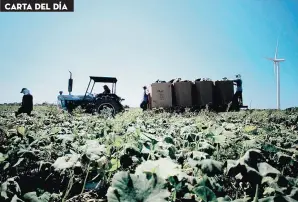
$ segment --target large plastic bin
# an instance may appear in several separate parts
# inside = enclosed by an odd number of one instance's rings
[[[214,95],[213,97],[214,91],[213,93],[214,87],[214,82],[212,81],[196,81],[195,84],[195,99],[196,105],[202,106],[206,106],[208,104],[214,104]]]
[[[185,107],[191,107],[193,103],[192,92],[193,83],[190,81],[181,81],[183,82],[178,82],[174,83],[174,93],[175,95],[174,100],[175,98],[174,102],[176,106]]]
[[[151,107],[154,108],[160,108],[158,107],[168,108],[173,106],[173,87],[172,83],[154,83],[152,84],[151,85],[151,89],[150,93],[151,95]]]
[[[214,94],[216,98],[216,103],[220,105],[225,105],[231,102],[233,98],[234,94],[234,90],[233,81],[228,80],[226,81],[216,81],[215,84],[215,94]]]

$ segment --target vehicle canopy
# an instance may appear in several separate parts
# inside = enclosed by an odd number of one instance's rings
[[[104,83],[117,83],[117,79],[114,77],[102,77],[90,76],[90,79],[94,81],[96,84],[97,82]]]
[[[85,97],[88,93],[89,88],[92,80],[93,82],[93,84],[91,88],[91,91],[89,91],[89,94],[91,94],[93,90],[95,83],[110,83],[114,84],[112,86],[112,94],[116,94],[116,87],[117,79],[114,77],[102,77],[94,76],[90,76],[90,80],[86,91],[85,93]]]

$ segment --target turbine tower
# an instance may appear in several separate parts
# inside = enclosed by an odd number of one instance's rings
[[[278,48],[278,39],[277,42],[275,54],[274,58],[268,58],[266,59],[270,60],[274,62],[274,74],[276,75],[277,93],[277,109],[280,110],[280,68],[279,63],[285,61],[285,59],[279,59],[277,58]]]

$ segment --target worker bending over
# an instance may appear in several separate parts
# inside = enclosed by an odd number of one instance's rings
[[[33,97],[30,93],[30,92],[27,88],[23,88],[20,93],[23,93],[24,94],[22,100],[22,104],[20,108],[19,108],[17,112],[15,112],[15,116],[17,116],[22,113],[27,113],[27,115],[31,115],[31,113],[33,109]]]

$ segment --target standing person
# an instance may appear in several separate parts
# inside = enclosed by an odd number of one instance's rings
[[[145,85],[143,88],[144,92],[143,95],[143,99],[140,105],[140,107],[144,110],[142,111],[147,110],[149,102],[149,97],[148,93],[147,88]]]
[[[242,82],[241,75],[239,74],[237,75],[236,76],[236,80],[232,81],[234,82],[234,85],[236,85],[236,91],[235,95],[238,100],[239,104],[240,105],[242,106],[243,105],[242,94],[243,89],[242,86]]]
[[[57,105],[58,103],[58,108],[65,109],[66,109],[65,105],[65,101],[63,97],[63,91],[59,91],[59,94],[57,98],[58,102]]]
[[[21,106],[15,114],[17,116],[22,113],[27,113],[27,115],[31,115],[31,113],[33,109],[33,97],[30,93],[30,92],[27,88],[23,88],[20,93],[23,93],[24,94],[22,100],[22,104]]]

